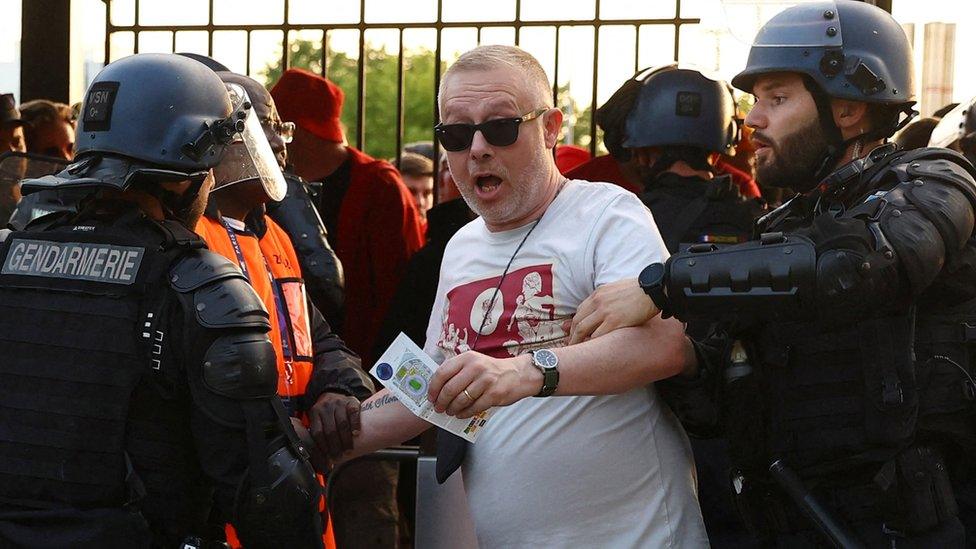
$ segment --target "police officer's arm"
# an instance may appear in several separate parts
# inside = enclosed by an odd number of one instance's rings
[[[271,325],[264,306],[237,267],[222,257],[207,251],[199,251],[181,259],[170,272],[170,280],[184,318],[181,334],[184,352],[183,363],[192,402],[191,425],[199,467],[214,488],[214,520],[232,523],[245,547],[275,546],[321,547],[321,522],[317,512],[319,499],[318,484],[277,397],[277,370],[274,350],[267,335]]]
[[[328,323],[313,303],[308,302],[310,315],[314,354],[313,373],[305,391],[303,406],[308,412],[311,434],[319,449],[333,459],[353,448],[353,437],[360,429],[360,401],[369,397],[374,391],[373,384],[361,367],[360,360],[331,329]]]
[[[956,263],[973,231],[976,185],[965,168],[948,160],[928,160],[907,165],[904,174],[906,181],[890,185],[886,191],[836,217],[819,215],[812,227],[798,233],[764,235],[761,240],[718,250],[698,253],[690,251],[672,256],[667,263],[664,303],[653,304],[634,280],[619,281],[598,290],[586,329],[595,331],[614,318],[639,319],[642,314],[656,314],[661,307],[683,320],[798,319],[839,314],[855,315],[924,293],[945,265]]]

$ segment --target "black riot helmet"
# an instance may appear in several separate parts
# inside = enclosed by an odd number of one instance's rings
[[[57,175],[26,181],[22,185],[25,193],[54,187],[63,188],[112,187],[123,191],[135,181],[155,182],[188,180],[202,182],[209,170],[219,163],[226,147],[241,132],[245,131],[245,120],[251,107],[247,102],[233,103],[222,81],[212,70],[199,62],[179,55],[146,53],[130,56],[109,64],[97,75],[87,91],[78,122],[75,162]]]
[[[739,136],[739,124],[735,114],[735,104],[731,87],[724,81],[708,78],[699,71],[672,64],[652,71],[643,80],[635,102],[626,120],[626,138],[622,145],[627,148],[674,146],[689,146],[708,152],[734,154],[734,148]]]

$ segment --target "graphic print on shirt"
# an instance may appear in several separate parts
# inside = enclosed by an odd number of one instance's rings
[[[553,273],[551,264],[525,267],[509,272],[492,303],[500,276],[470,282],[453,288],[446,296],[440,337],[437,344],[449,358],[471,349],[477,337],[477,351],[498,358],[513,357],[535,348],[560,345],[566,334],[562,326],[565,319],[556,316],[556,301],[553,294]]]

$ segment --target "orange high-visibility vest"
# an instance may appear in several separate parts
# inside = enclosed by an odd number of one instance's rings
[[[304,394],[312,373],[314,354],[307,299],[296,252],[287,234],[269,217],[265,216],[267,231],[260,241],[252,232],[232,230],[245,263],[243,268],[253,288],[268,310],[272,327],[269,336],[274,346],[278,369],[278,393],[284,399],[293,399]],[[194,230],[201,236],[211,250],[229,259],[240,267],[237,251],[225,225],[220,221],[203,215]],[[336,549],[332,527],[326,511],[327,507],[323,496],[321,508],[326,526],[323,538],[325,549]],[[232,527],[226,527],[227,541],[232,547],[239,548],[240,544]],[[307,418],[302,413],[301,420],[308,426]],[[279,310],[279,302],[285,310]]]
[[[311,342],[310,317],[299,265],[295,251],[287,235],[274,221],[266,217],[269,228],[260,242],[252,232],[234,230],[235,236],[246,265],[244,269],[252,286],[268,310],[271,317],[272,330],[269,336],[274,345],[279,375],[278,392],[283,399],[294,398],[303,394],[311,376],[313,351]],[[223,223],[208,217],[202,217],[195,230],[207,243],[210,249],[222,255],[240,266],[232,241]],[[279,310],[278,303],[283,304],[284,311]]]

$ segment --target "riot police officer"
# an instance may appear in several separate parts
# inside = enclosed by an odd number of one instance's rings
[[[100,72],[86,93],[75,162],[59,174],[23,182],[24,193],[51,188],[73,188],[85,193],[77,211],[56,212],[34,220],[25,230],[12,233],[0,246],[0,355],[0,377],[0,538],[5,546],[209,546],[222,540],[222,524],[233,523],[245,546],[321,547],[322,525],[316,509],[321,498],[307,456],[276,395],[277,377],[267,312],[236,266],[207,250],[191,228],[203,210],[213,179],[212,168],[220,162],[227,144],[241,131],[245,143],[265,138],[248,134],[244,123],[250,104],[232,101],[219,77],[197,61],[174,55],[142,54],[115,61]],[[278,168],[255,149],[241,158],[259,169]]]
[[[654,215],[655,221],[670,252],[675,253],[681,244],[712,242],[722,244],[737,243],[750,239],[753,221],[762,213],[761,201],[743,198],[730,175],[718,175],[713,165],[719,154],[733,154],[739,135],[739,127],[731,88],[725,82],[711,79],[695,70],[668,65],[652,71],[643,77],[640,90],[626,121],[626,138],[623,143],[641,168],[644,190],[640,197]]]
[[[822,545],[828,540],[838,546],[957,547],[966,543],[960,519],[972,520],[973,510],[958,511],[972,474],[973,426],[973,377],[967,349],[967,313],[974,311],[976,252],[973,236],[976,189],[973,166],[953,150],[926,148],[907,152],[882,143],[906,121],[913,102],[911,49],[901,28],[887,13],[866,3],[840,0],[797,5],[772,18],[758,33],[745,69],[732,82],[758,99],[745,122],[754,127],[760,184],[788,186],[801,194],[758,221],[758,240],[721,249],[702,244],[645,269],[637,279],[604,286],[575,322],[584,334],[594,326],[626,325],[662,311],[684,320],[719,320],[720,337],[697,344],[697,364],[688,368],[688,416],[726,428],[735,468],[732,484],[740,514],[758,535],[783,547]]]
[[[731,87],[726,82],[709,78],[698,71],[672,64],[645,72],[637,77],[641,83],[631,110],[625,121],[626,135],[623,144],[639,167],[644,190],[640,197],[650,210],[669,252],[674,253],[691,245],[704,242],[726,245],[747,241],[751,236],[753,222],[764,210],[762,200],[744,198],[729,174],[719,174],[714,164],[719,154],[734,154],[740,131]],[[737,520],[727,486],[729,462],[727,444],[724,439],[694,437],[691,441],[699,483],[699,501],[710,542],[716,546],[748,547],[749,537]],[[666,381],[656,384],[661,397],[674,408],[672,384]],[[688,326],[688,334],[706,335],[709,323],[694,323]]]

